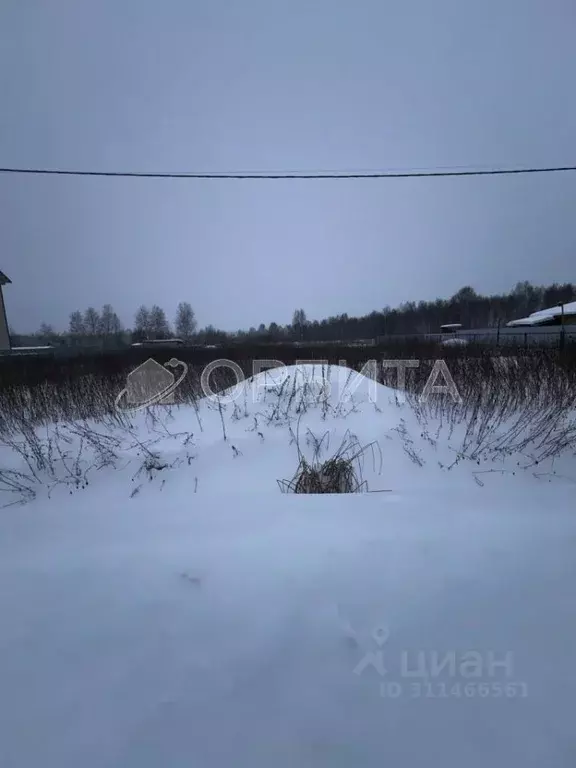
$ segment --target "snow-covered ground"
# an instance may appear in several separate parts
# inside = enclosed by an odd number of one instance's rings
[[[573,449],[534,464],[537,445],[494,452],[482,433],[474,444],[463,424],[451,424],[418,414],[393,391],[366,379],[352,380],[347,370],[292,369],[264,375],[238,389],[236,399],[132,415],[132,428],[80,424],[39,431],[39,458],[6,446],[0,450],[0,464],[35,482],[33,502],[0,510],[0,768],[158,768],[246,766],[504,766],[573,766],[576,759],[573,708],[576,692],[576,530]],[[277,481],[292,479],[301,454],[331,456],[343,443],[364,447],[361,474],[368,492],[349,495],[296,495],[282,492]]]

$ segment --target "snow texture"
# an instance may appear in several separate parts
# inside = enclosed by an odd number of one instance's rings
[[[384,766],[467,768],[559,768],[576,764],[573,705],[576,697],[576,523],[573,484],[559,476],[550,483],[527,472],[511,474],[518,457],[503,459],[505,471],[486,474],[482,488],[465,462],[448,472],[438,466],[452,458],[451,437],[422,439],[422,425],[392,391],[363,379],[351,399],[332,391],[329,412],[321,404],[299,413],[296,398],[291,403],[294,419],[275,412],[279,383],[263,373],[222,410],[218,403],[174,409],[169,432],[153,445],[159,467],[132,480],[147,453],[125,443],[122,467],[95,470],[87,489],[70,494],[64,481],[29,504],[0,510],[0,767],[5,768],[218,768],[240,765],[256,768]],[[297,464],[296,436],[305,451],[307,428],[317,435],[330,432],[329,454],[350,430],[364,446],[377,439],[383,459],[365,458],[363,475],[373,493],[310,496],[281,493],[276,480],[292,476]],[[151,433],[150,416],[133,417],[142,446]],[[411,439],[420,464],[405,447]],[[21,459],[2,455],[2,465]],[[182,433],[194,437],[184,446]]]

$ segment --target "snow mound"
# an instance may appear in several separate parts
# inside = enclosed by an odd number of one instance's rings
[[[373,377],[340,366],[302,365],[268,370],[220,394],[201,399],[195,406],[155,406],[108,423],[80,423],[57,425],[18,436],[0,446],[0,485],[9,504],[48,496],[62,504],[68,495],[103,493],[125,499],[168,492],[187,497],[194,494],[239,495],[256,491],[271,496],[288,489],[302,461],[319,464],[337,456],[344,445],[354,445],[356,489],[365,492],[399,491],[415,487],[438,492],[449,482],[473,489],[488,484],[506,489],[521,477],[523,483],[571,483],[571,456],[548,448],[551,441],[567,446],[572,429],[568,413],[561,416],[553,429],[546,424],[531,425],[532,414],[523,411],[517,420],[502,422],[500,413],[482,419],[455,405],[448,393],[431,394],[425,403],[378,383]],[[437,402],[448,403],[438,410]]]
[[[8,768],[180,768],[372,766],[531,767],[572,765],[574,752],[572,703],[576,694],[574,486],[561,470],[561,456],[533,465],[524,437],[514,452],[501,422],[458,422],[456,410],[430,409],[347,369],[306,366],[264,373],[194,407],[158,407],[109,424],[76,423],[28,433],[3,446],[0,459],[13,483],[33,481],[34,503],[0,511],[0,766]],[[332,455],[352,434],[362,447],[376,441],[380,451],[363,457],[362,476],[370,493],[297,496],[281,492],[277,480],[293,476],[301,456]]]

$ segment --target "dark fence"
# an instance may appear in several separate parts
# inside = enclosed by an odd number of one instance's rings
[[[572,325],[554,327],[522,326],[515,327],[486,328],[463,330],[450,334],[433,333],[425,334],[409,334],[384,337],[378,337],[377,342],[382,343],[391,338],[413,341],[419,339],[424,339],[437,343],[450,338],[462,338],[471,343],[498,346],[510,345],[526,347],[536,345],[559,347],[572,343],[576,343],[576,326]]]
[[[554,345],[545,343],[546,336],[541,333],[539,346],[528,333],[502,336],[496,348],[491,334],[488,345],[484,334],[459,334],[468,339],[470,344],[463,346],[441,346],[436,338],[397,336],[378,340],[377,344],[362,346],[357,342],[352,346],[342,343],[294,345],[290,344],[239,344],[213,348],[195,348],[133,347],[115,350],[73,349],[68,348],[56,349],[51,354],[23,355],[6,355],[0,358],[0,390],[23,386],[34,388],[46,383],[67,385],[85,377],[94,377],[120,380],[151,357],[162,365],[174,358],[197,370],[217,360],[229,360],[239,365],[246,377],[254,372],[254,361],[275,360],[287,365],[308,361],[325,361],[331,365],[342,364],[359,370],[368,360],[397,359],[433,360],[439,358],[450,359],[499,355],[519,355],[558,354],[570,366],[576,366],[576,340],[566,336],[564,348],[558,350],[558,336]]]

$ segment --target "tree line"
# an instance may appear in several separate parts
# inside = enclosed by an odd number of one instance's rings
[[[194,311],[189,302],[179,302],[172,327],[164,310],[158,305],[149,306],[141,305],[136,312],[132,329],[125,329],[112,305],[106,303],[99,312],[93,307],[89,307],[84,311],[76,310],[70,313],[67,332],[61,333],[56,331],[53,326],[47,323],[42,323],[39,330],[27,338],[45,343],[53,343],[59,340],[78,344],[99,342],[122,343],[154,339],[165,339],[176,335],[184,340],[190,340],[194,336],[197,325]],[[21,336],[11,329],[12,338]]]
[[[385,307],[360,317],[352,317],[345,313],[320,320],[309,320],[304,309],[294,310],[291,323],[283,325],[273,322],[233,333],[220,330],[211,325],[198,329],[195,314],[190,303],[180,301],[172,325],[160,305],[140,306],[135,315],[132,330],[124,329],[117,314],[109,303],[99,312],[91,306],[83,312],[76,310],[70,314],[68,333],[58,335],[50,325],[43,323],[39,331],[30,338],[50,344],[58,339],[70,343],[92,343],[96,340],[105,343],[125,344],[131,342],[176,337],[195,343],[225,343],[230,340],[278,343],[285,341],[347,341],[399,334],[419,334],[436,333],[444,323],[460,323],[469,330],[491,327],[525,316],[537,310],[576,300],[576,285],[570,283],[535,286],[525,281],[518,283],[508,294],[480,295],[470,286],[465,286],[448,299],[437,299],[433,301],[406,302],[395,308]]]
[[[518,283],[508,294],[479,295],[471,286],[465,286],[448,299],[437,299],[433,301],[406,302],[395,308],[387,307],[360,317],[349,317],[346,313],[319,321],[308,321],[301,310],[295,311],[292,326],[292,337],[320,341],[368,339],[391,335],[419,335],[439,332],[440,326],[449,323],[461,323],[465,328],[473,330],[504,325],[509,321],[524,317],[538,310],[563,304],[576,300],[576,285],[570,283],[535,286],[526,280]]]

